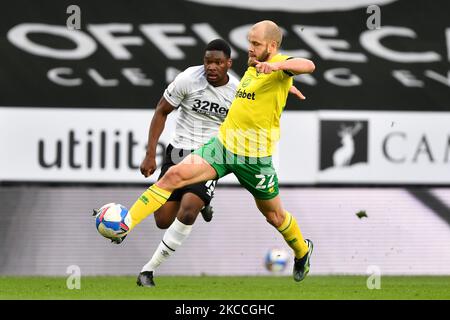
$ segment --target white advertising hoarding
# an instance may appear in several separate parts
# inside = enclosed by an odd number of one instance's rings
[[[89,182],[133,183],[148,183],[154,181],[159,175],[158,169],[150,179],[146,179],[140,174],[139,167],[145,153],[148,136],[148,129],[155,110],[134,110],[116,109],[110,110],[90,109],[68,109],[0,108],[0,148],[3,152],[3,157],[0,157],[0,181]],[[317,128],[316,114],[312,111],[302,113],[291,113],[283,119],[283,143],[279,146],[280,150],[274,156],[274,164],[278,170],[280,179],[288,183],[314,183],[316,162],[315,141],[300,137],[311,137],[311,132],[315,132]],[[170,141],[175,129],[176,111],[169,117],[160,140],[161,145],[158,149],[157,163],[159,168],[162,161],[164,148]],[[231,174],[221,180],[227,183],[237,183],[237,179]],[[289,144],[295,141],[295,146]]]
[[[450,184],[450,113],[440,112],[367,112],[343,111],[339,112],[319,111],[320,141],[320,162],[318,176],[318,182],[331,183],[359,183],[432,184]]]
[[[1,108],[0,113],[0,146],[7,156],[0,159],[0,180],[43,181],[88,181],[111,182],[139,182],[141,178],[139,170],[140,162],[144,156],[148,133],[148,128],[153,112],[111,110],[53,109]],[[169,122],[166,129],[160,140],[167,143],[173,130],[173,123]],[[158,163],[161,163],[161,156],[158,156]],[[161,147],[158,153],[162,154]]]
[[[281,184],[309,185],[314,184],[427,184],[450,185],[450,113],[438,112],[309,111],[289,111],[283,113],[281,121],[281,139],[273,159]],[[11,108],[0,108],[0,145],[3,155],[0,159],[0,181],[110,182],[115,183],[151,183],[159,176],[159,170],[148,180],[139,173],[139,165],[145,154],[149,125],[154,111],[117,109],[110,110]],[[175,128],[175,113],[169,117],[158,148],[157,164],[161,164],[164,148],[170,141]],[[238,183],[232,174],[220,180],[227,183]]]

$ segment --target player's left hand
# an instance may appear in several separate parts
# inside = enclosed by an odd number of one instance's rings
[[[289,90],[289,93],[294,95],[298,97],[301,100],[305,100],[306,98],[295,86],[291,86]]]
[[[255,60],[255,67],[257,71],[257,72],[262,73],[269,74],[273,72],[273,71],[277,71],[278,69],[277,65],[275,63],[263,62],[262,62]]]

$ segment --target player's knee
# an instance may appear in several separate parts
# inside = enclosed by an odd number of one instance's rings
[[[184,224],[189,225],[190,225],[194,224],[199,212],[201,209],[196,206],[187,204],[189,205],[181,206],[177,216],[177,219]]]
[[[167,183],[171,185],[174,189],[180,188],[182,183],[185,179],[184,175],[183,170],[176,166],[173,166],[167,171],[163,178],[165,183]]]
[[[164,230],[169,228],[171,224],[171,222],[166,220],[156,220],[155,218],[156,225],[158,228]]]
[[[159,229],[168,229],[172,223],[173,221],[173,220],[164,215],[158,214],[155,211],[154,217],[156,225]]]

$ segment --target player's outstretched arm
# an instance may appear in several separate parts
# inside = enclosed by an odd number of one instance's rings
[[[269,73],[281,70],[288,71],[296,75],[300,74],[311,73],[315,70],[315,64],[310,60],[302,58],[294,58],[288,60],[277,62],[267,63],[269,62],[262,62],[256,61],[255,67],[258,72],[263,73]]]
[[[174,107],[162,96],[158,103],[153,117],[151,123],[149,131],[148,140],[147,150],[146,155],[144,159],[141,164],[140,169],[141,173],[146,177],[150,176],[156,169],[156,163],[155,159],[156,155],[156,149],[158,141],[164,129],[166,120],[168,115],[174,110]]]
[[[279,70],[283,70],[288,71],[296,75],[300,74],[311,73],[315,70],[315,66],[313,62],[310,60],[302,58],[295,58],[287,60],[279,62],[278,61],[278,66]]]

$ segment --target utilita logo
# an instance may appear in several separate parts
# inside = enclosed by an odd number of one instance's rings
[[[368,163],[368,122],[364,120],[358,121],[333,121],[325,120],[320,123],[321,127],[320,132],[320,170],[324,170],[328,168],[339,168],[348,167],[358,163]]]
[[[124,133],[119,130],[109,131],[103,130],[97,131],[89,128],[87,131],[75,130],[70,130],[65,138],[61,138],[51,142],[46,139],[39,139],[38,144],[38,162],[40,167],[46,169],[71,169],[80,170],[85,169],[89,170],[98,169],[102,170],[111,169],[125,169],[138,170],[139,166],[146,149],[146,143],[135,139],[135,135],[131,130]],[[158,143],[157,154],[157,162],[161,163],[164,151],[166,146],[162,143]]]

